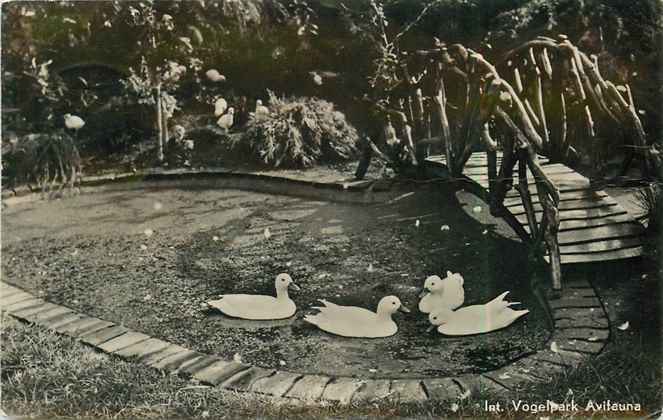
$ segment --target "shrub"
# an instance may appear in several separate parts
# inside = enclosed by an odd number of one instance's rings
[[[335,109],[333,104],[322,99],[297,97],[279,98],[269,91],[269,114],[250,115],[245,133],[237,140],[232,140],[232,148],[242,148],[257,160],[274,167],[309,167],[317,163],[327,163],[347,160],[355,156],[357,152],[358,135],[356,129],[346,121],[345,115]]]
[[[79,152],[74,140],[70,135],[62,130],[58,130],[53,133],[47,134],[34,134],[26,135],[8,150],[3,157],[3,169],[10,187],[14,187],[21,183],[36,183],[43,193],[48,192],[52,195],[61,192],[64,187],[68,187],[72,190],[79,181],[81,166],[81,160]]]

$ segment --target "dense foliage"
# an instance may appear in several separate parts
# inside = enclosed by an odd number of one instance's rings
[[[251,116],[241,139],[235,142],[234,147],[245,149],[257,160],[274,167],[309,167],[319,162],[333,162],[345,160],[355,156],[357,150],[358,134],[354,127],[346,121],[345,115],[336,109],[332,103],[321,99],[296,97],[280,98],[270,92],[269,113],[263,115],[255,113]]]
[[[133,144],[159,133],[158,120],[163,124],[160,137],[166,143],[173,125],[192,114],[209,114],[215,96],[222,95],[234,106],[241,102],[252,103],[269,89],[280,95],[314,96],[333,102],[360,131],[379,139],[383,125],[376,120],[367,97],[375,97],[381,69],[388,68],[395,52],[431,47],[434,37],[448,43],[459,42],[484,52],[489,60],[497,62],[503,53],[524,40],[539,35],[565,34],[586,52],[598,54],[604,76],[631,85],[650,142],[657,140],[660,129],[660,47],[662,38],[661,5],[656,0],[620,1],[578,0],[442,0],[420,1],[398,0],[356,0],[341,2],[333,0],[201,0],[188,2],[165,1],[79,2],[12,2],[3,4],[3,107],[17,109],[17,118],[5,121],[5,129],[22,135],[62,127],[61,114],[68,112],[81,116],[88,124],[79,133],[78,139],[84,153],[127,152]],[[57,102],[47,100],[34,76],[34,59],[37,73],[46,62],[52,87],[58,80],[64,94]],[[225,83],[211,83],[204,75],[210,69],[216,69],[227,78]],[[163,107],[166,118],[159,119],[155,111]],[[241,125],[248,118],[240,112],[236,121]],[[376,32],[382,20],[389,25]],[[165,106],[155,107],[157,100],[165,102]],[[176,78],[168,69],[178,68]],[[382,14],[376,21],[376,9]]]

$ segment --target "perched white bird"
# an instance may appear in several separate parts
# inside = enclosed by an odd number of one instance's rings
[[[509,307],[520,303],[518,302],[508,302],[504,298],[510,292],[506,291],[488,303],[481,305],[474,305],[461,308],[454,311],[447,308],[434,312],[429,315],[429,320],[432,325],[428,330],[431,330],[436,327],[441,334],[455,336],[481,334],[505,328],[530,311],[526,309],[522,310],[514,310]]]
[[[314,83],[314,84],[319,86],[323,84],[323,79],[321,75],[316,72],[310,72],[310,74]]]
[[[387,121],[387,126],[386,124],[385,131],[386,143],[391,146],[393,146],[400,143],[400,140],[397,138],[396,131],[391,122],[392,121]]]
[[[212,81],[215,82],[222,82],[226,80],[226,78],[224,75],[220,74],[218,70],[214,69],[210,69],[205,73],[207,78]]]
[[[386,296],[380,300],[376,313],[360,307],[346,306],[341,306],[325,300],[319,300],[325,306],[312,308],[320,310],[318,314],[305,316],[304,321],[312,324],[323,330],[336,335],[347,337],[363,337],[370,338],[387,337],[395,334],[398,329],[396,323],[392,320],[392,316],[396,311],[409,312],[396,296]]]
[[[224,114],[228,107],[228,103],[227,102],[224,98],[220,97],[218,98],[217,98],[214,105],[215,109],[214,114],[217,118]]]
[[[256,119],[261,119],[266,117],[269,116],[270,111],[267,107],[263,105],[262,101],[260,99],[256,100],[256,106],[254,115]]]
[[[227,113],[221,116],[217,121],[217,125],[223,129],[227,132],[233,124],[234,116],[233,118],[234,113],[234,109],[235,108],[232,107],[228,108]]]
[[[291,276],[285,273],[280,273],[275,280],[276,297],[264,295],[234,294],[221,295],[220,299],[207,302],[206,306],[210,308],[215,308],[227,315],[232,317],[253,320],[272,320],[290,318],[296,311],[296,305],[289,297],[287,288],[291,287],[295,290],[300,290],[299,286],[295,284]]]
[[[447,270],[447,277],[443,279],[436,275],[430,276],[425,280],[424,287],[420,295],[419,310],[423,313],[430,313],[445,308],[453,310],[463,305],[464,301],[464,278],[458,273],[453,273]]]
[[[81,118],[75,115],[72,115],[68,113],[64,115],[64,117],[65,127],[68,129],[77,130],[81,129],[85,124],[85,121]]]

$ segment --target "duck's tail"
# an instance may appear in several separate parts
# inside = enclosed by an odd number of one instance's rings
[[[316,315],[305,315],[303,318],[304,321],[314,325],[318,326],[318,320]]]
[[[521,310],[512,310],[513,312],[514,320],[519,318],[529,313],[530,312],[528,309],[525,309]]]
[[[329,307],[337,307],[340,305],[337,305],[331,302],[324,299],[318,299],[318,301],[322,303],[324,306]]]
[[[509,292],[510,291],[506,291],[489,302],[488,305],[493,305],[499,303],[506,304],[508,307],[509,303],[504,299]]]

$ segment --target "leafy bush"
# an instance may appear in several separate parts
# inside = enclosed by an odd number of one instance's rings
[[[663,188],[658,184],[653,183],[637,192],[636,199],[640,207],[645,211],[645,215],[648,221],[648,229],[652,232],[660,232],[663,227]]]
[[[65,186],[72,190],[80,180],[81,160],[78,148],[73,138],[61,130],[49,134],[32,134],[24,136],[3,155],[3,175],[7,177],[8,185],[14,187],[22,183],[36,183],[43,193],[58,194]]]
[[[250,115],[245,134],[237,140],[231,140],[233,149],[243,148],[257,160],[274,167],[309,167],[317,163],[342,161],[352,158],[357,152],[358,135],[356,129],[346,121],[345,115],[335,109],[333,104],[322,99],[297,97],[279,98],[269,91],[269,114]]]

